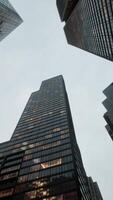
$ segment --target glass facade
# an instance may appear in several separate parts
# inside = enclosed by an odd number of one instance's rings
[[[0,0],[0,3],[9,8],[10,9],[14,10],[15,12],[15,10],[11,4],[8,0]]]
[[[91,177],[88,177],[88,182],[90,191],[91,197],[92,200],[103,200],[102,196],[100,192],[100,190],[97,183],[95,181],[94,183]]]
[[[22,23],[22,19],[21,18],[17,13],[15,9],[13,7],[8,0],[0,0],[0,42],[3,39],[10,33],[18,26]]]
[[[32,93],[13,134],[10,141],[0,144],[0,199],[20,200],[28,200],[32,199],[41,200],[91,200],[89,188],[86,174],[84,169],[80,152],[75,136],[68,99],[64,83],[63,76],[58,76],[42,82],[41,86],[39,91]]]
[[[74,46],[99,56],[107,59],[113,61],[113,1],[111,0],[92,0],[94,1],[86,0],[79,0],[74,8],[70,14],[67,21],[66,22],[64,29],[68,43]],[[72,1],[75,2],[74,0]]]
[[[60,17],[62,21],[67,21],[70,16],[70,15],[78,1],[79,0],[56,0],[56,4],[59,12]]]
[[[103,102],[103,104],[107,111],[104,115],[104,119],[106,120],[107,124],[106,126],[105,126],[109,134],[113,141],[113,83],[111,83],[103,92],[106,96],[107,97]]]

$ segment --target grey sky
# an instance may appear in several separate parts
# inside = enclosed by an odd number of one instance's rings
[[[113,63],[68,45],[65,38],[63,30],[63,24],[61,23],[57,12],[55,0],[9,0],[13,5],[24,20],[24,23],[0,43],[0,101],[0,130],[1,134],[0,142],[6,141],[10,138],[29,97],[32,92],[38,90],[42,81],[46,79],[60,74],[64,75],[67,90],[70,102],[77,139],[81,151],[84,164],[88,175],[93,177],[93,179],[97,181],[100,187],[104,200],[112,200],[113,198],[112,190],[113,184],[113,143],[104,127],[106,123],[103,118],[105,110],[101,103],[105,98],[102,92],[113,80]]]

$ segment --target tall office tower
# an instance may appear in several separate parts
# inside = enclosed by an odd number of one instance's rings
[[[61,19],[66,22],[64,29],[68,43],[74,46],[94,54],[107,59],[113,61],[113,1],[111,0],[92,0],[94,1],[86,0],[64,0],[62,5],[61,0],[57,0],[57,5]]]
[[[0,144],[0,199],[7,200],[28,200],[32,199],[41,200],[91,200],[87,178],[83,165],[79,148],[76,140],[69,104],[67,95],[62,75],[42,82],[40,90],[32,94],[26,106],[14,132],[12,136],[10,141]]]
[[[103,92],[106,96],[107,97],[103,102],[103,104],[107,110],[107,111],[104,115],[104,119],[105,119],[107,123],[106,128],[109,134],[113,141],[113,83],[111,83]]]
[[[67,21],[71,14],[75,6],[78,1],[79,0],[58,0],[56,1],[57,5],[57,6],[61,20],[62,21]]]
[[[0,42],[3,39],[9,34],[18,26],[22,23],[23,20],[21,18],[17,13],[15,9],[13,7],[9,2],[8,0],[0,0]]]
[[[97,183],[98,182],[93,182],[92,178],[90,177],[88,177],[88,182],[90,191],[91,197],[92,200],[103,200],[99,187]]]

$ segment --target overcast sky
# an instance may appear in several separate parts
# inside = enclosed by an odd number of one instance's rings
[[[104,200],[113,200],[113,196],[112,192],[113,188],[113,143],[104,127],[106,123],[103,118],[103,115],[106,111],[101,102],[105,99],[105,97],[102,92],[113,80],[113,63],[78,49],[67,44],[63,29],[64,24],[60,22],[59,16],[57,12],[55,0],[10,0],[10,1],[24,20],[24,23],[0,43],[0,120],[0,143],[10,139],[11,136],[23,110],[31,93],[39,89],[42,80],[58,75],[62,74],[64,77],[69,98],[76,134],[77,139],[82,155],[85,168],[88,176],[92,176],[94,180],[98,182],[101,191],[103,196]]]

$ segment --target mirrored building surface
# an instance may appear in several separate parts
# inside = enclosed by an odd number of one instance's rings
[[[21,18],[13,7],[8,0],[0,0],[0,42],[3,39],[9,34],[17,27],[23,22],[22,18]]]
[[[107,59],[113,61],[113,1],[111,0],[99,0],[101,1],[95,0],[92,1],[88,0],[79,0],[63,1],[65,2],[62,6],[60,0],[57,0],[57,6],[62,20],[66,21],[66,23],[64,29],[65,33],[68,43],[83,50],[87,51],[94,54]],[[67,19],[64,14],[65,13],[66,14],[66,7],[70,14],[66,15]],[[66,6],[70,4],[72,1],[71,5],[74,5],[72,6]],[[66,3],[69,2],[68,4]]]
[[[106,96],[107,97],[103,102],[103,104],[107,111],[104,115],[104,119],[106,120],[107,124],[106,126],[105,126],[109,134],[113,141],[113,83],[111,83],[103,92]]]
[[[32,199],[41,200],[91,200],[87,177],[83,164],[79,148],[76,139],[72,119],[67,95],[64,83],[63,76],[58,76],[42,82],[41,86],[39,91],[32,93],[32,94],[26,106],[14,132],[12,136],[10,141],[0,144],[0,199],[20,200],[28,200]]]

